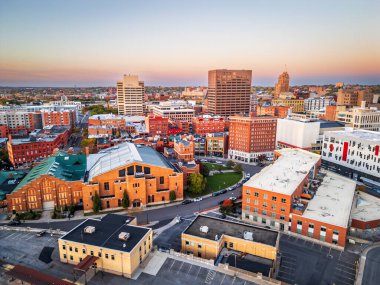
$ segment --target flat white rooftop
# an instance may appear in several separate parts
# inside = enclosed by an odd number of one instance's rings
[[[320,155],[300,149],[284,149],[275,151],[282,155],[271,165],[265,168],[260,172],[255,175],[243,185],[250,187],[252,187],[286,195],[291,195],[320,159]]]
[[[368,141],[380,143],[380,132],[365,130],[357,130],[347,129],[343,131],[337,131],[325,132],[326,137],[327,136],[339,136],[350,137],[355,139],[359,139]]]
[[[328,224],[337,226],[347,228],[350,217],[356,186],[356,182],[348,178],[341,176],[329,171],[325,171],[326,175],[318,189],[315,196],[310,200],[306,209],[302,216],[305,218],[322,222]]]
[[[380,199],[376,197],[366,193],[359,191],[354,205],[352,209],[351,218],[357,220],[363,221],[366,222],[380,219]]]

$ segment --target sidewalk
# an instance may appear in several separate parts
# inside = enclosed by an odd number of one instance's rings
[[[359,267],[355,283],[355,285],[361,285],[364,273],[365,265],[366,261],[366,257],[369,251],[375,248],[376,248],[380,247],[380,242],[376,242],[378,243],[375,243],[371,246],[365,249],[361,255],[360,259],[359,260]]]

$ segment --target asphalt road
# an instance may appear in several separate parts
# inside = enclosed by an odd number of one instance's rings
[[[380,283],[380,247],[378,247],[371,250],[367,253],[365,264],[364,273],[362,281],[362,284],[369,285],[376,285]]]

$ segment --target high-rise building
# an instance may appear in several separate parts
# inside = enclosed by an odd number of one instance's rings
[[[138,80],[138,75],[125,75],[121,81],[117,81],[117,97],[118,115],[143,115],[144,87],[144,82]]]
[[[229,143],[228,158],[231,159],[238,160],[250,163],[256,161],[258,156],[263,155],[269,158],[273,156],[273,152],[276,145],[276,132],[277,118],[271,117],[253,117],[234,116],[230,117],[229,138]]]
[[[274,92],[275,98],[278,98],[280,94],[280,93],[285,92],[289,92],[289,75],[285,70],[280,76],[279,74],[278,81],[275,86],[275,94]]]
[[[252,74],[252,70],[229,70],[223,69],[221,70],[212,70],[208,72],[208,112],[214,115],[227,116],[243,113],[249,114],[250,108],[250,101]]]

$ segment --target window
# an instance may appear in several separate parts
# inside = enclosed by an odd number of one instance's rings
[[[314,229],[314,224],[309,224],[309,229]]]
[[[233,243],[231,241],[229,244],[230,249],[231,248],[233,248]]]
[[[302,221],[298,220],[297,223],[297,225],[301,225],[302,227]]]
[[[285,212],[285,207],[281,207],[281,211],[284,212]]]
[[[276,205],[274,204],[272,204],[271,207],[274,211],[276,209]]]
[[[322,232],[326,232],[326,227],[324,227],[322,226],[320,230]]]
[[[274,227],[275,225],[275,221],[270,221],[270,226]]]
[[[144,167],[144,174],[150,174],[151,172],[150,167]]]
[[[101,257],[102,256],[101,252],[98,252],[98,257]]]
[[[83,248],[82,251],[83,255],[84,254],[86,253],[86,249]]]
[[[75,248],[75,252],[78,252],[78,248],[76,246]]]
[[[250,206],[246,205],[245,209],[246,211],[250,211]]]
[[[249,195],[250,195],[250,190],[246,190],[246,194]]]
[[[111,260],[114,260],[115,258],[115,256],[113,255],[111,255]]]
[[[257,192],[255,192],[254,195],[255,197],[259,197],[259,193]]]
[[[255,208],[254,207],[253,212],[257,213],[258,212],[258,208]]]
[[[66,259],[67,258],[66,254],[63,254],[63,258]]]
[[[107,254],[105,254],[105,258],[108,259],[109,255]]]
[[[281,220],[285,220],[285,216],[281,215],[280,218]]]
[[[250,198],[246,198],[246,202],[249,203],[250,203]]]
[[[262,213],[262,215],[267,215],[267,211],[265,210],[263,210]]]
[[[104,190],[109,190],[109,182],[105,182],[104,185]]]
[[[185,244],[188,245],[189,245],[189,241],[185,241]]]
[[[125,169],[121,169],[120,171],[119,169],[119,177],[125,177],[125,173],[126,173]]]
[[[272,201],[277,201],[277,197],[276,196],[272,196]]]
[[[127,174],[130,175],[134,175],[134,166],[129,166],[127,169]]]
[[[262,218],[262,224],[266,224],[266,218]]]
[[[271,217],[276,218],[276,214],[272,212],[271,215]]]
[[[71,257],[70,255],[70,260],[74,261],[72,260],[74,260],[72,255]]]
[[[69,251],[72,251],[72,246],[70,246],[69,249]]]
[[[164,184],[164,177],[162,175],[160,178],[160,184]]]
[[[263,207],[267,207],[267,202],[263,202]]]
[[[202,248],[202,244],[198,244],[198,248],[201,249]]]
[[[66,246],[64,245],[62,245],[62,249],[65,250],[66,248]]]
[[[258,217],[257,216],[253,216],[253,219],[256,223],[258,221]]]
[[[286,203],[286,199],[285,198],[281,198],[281,203]]]
[[[264,199],[267,199],[268,197],[267,193],[266,195],[265,193],[263,196]]]
[[[259,203],[259,201],[258,200],[254,200],[254,205],[258,205]]]
[[[90,253],[92,257],[94,254],[94,252],[92,251]]]

